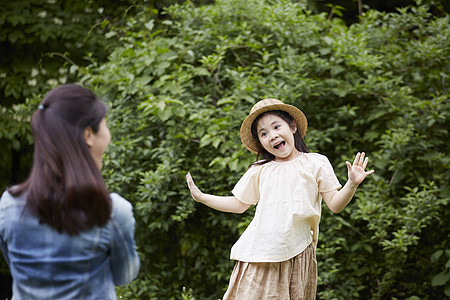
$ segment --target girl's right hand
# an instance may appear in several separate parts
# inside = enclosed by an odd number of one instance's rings
[[[214,209],[225,212],[240,213],[245,212],[250,206],[250,204],[246,204],[240,201],[233,196],[220,196],[202,193],[199,189],[195,184],[189,172],[186,176],[188,186],[190,190],[193,199],[198,202],[202,203]]]
[[[195,184],[190,173],[189,172],[186,176],[187,183],[191,193],[192,198],[199,203],[202,195],[203,194]]]

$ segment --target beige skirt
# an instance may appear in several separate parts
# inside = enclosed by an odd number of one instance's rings
[[[237,261],[230,278],[230,282],[227,290],[222,300],[266,300],[270,299],[285,300],[303,299],[308,300],[316,298],[317,280],[317,263],[314,243],[311,243],[304,251],[293,258],[282,262],[272,262],[252,263]]]

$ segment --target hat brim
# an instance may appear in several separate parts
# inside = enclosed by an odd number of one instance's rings
[[[275,104],[267,105],[255,110],[246,117],[243,122],[240,129],[240,134],[241,140],[243,144],[247,149],[253,153],[258,154],[258,143],[253,137],[251,131],[251,127],[255,119],[260,115],[268,111],[279,110],[287,112],[293,118],[297,125],[297,129],[303,139],[305,135],[307,130],[307,119],[305,115],[301,110],[294,106],[287,104]]]

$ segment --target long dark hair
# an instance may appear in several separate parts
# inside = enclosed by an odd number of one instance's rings
[[[47,224],[59,232],[64,232],[72,235],[76,235],[95,226],[104,226],[110,218],[112,206],[110,197],[99,169],[93,158],[84,138],[84,132],[86,128],[91,127],[94,133],[98,133],[100,121],[106,116],[107,106],[91,90],[77,85],[62,85],[48,92],[38,109],[33,115],[31,121],[31,126],[35,143],[32,170],[27,180],[21,184],[8,189],[11,194],[16,197],[24,193],[26,194],[26,202],[24,210],[31,212],[43,223]]]
[[[275,115],[281,118],[288,123],[291,129],[295,123],[294,119],[290,115],[290,114],[284,111],[278,110],[271,110],[273,111],[268,111],[261,114],[256,117],[252,124],[251,131],[253,137],[257,143],[258,150],[257,157],[257,161],[251,165],[259,165],[264,164],[271,161],[275,159],[275,156],[269,152],[261,145],[257,132],[257,126],[259,119],[266,115],[270,114]],[[297,129],[294,135],[294,144],[296,149],[301,152],[310,153],[303,139],[300,134],[298,129],[299,129],[297,124]],[[259,161],[261,157],[263,160]]]

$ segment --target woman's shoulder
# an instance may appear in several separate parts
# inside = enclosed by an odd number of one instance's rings
[[[7,190],[3,191],[3,193],[0,199],[0,201],[7,201],[4,199],[8,199],[12,198],[12,195],[8,192],[10,191]]]
[[[2,195],[0,199],[0,206],[2,206],[2,207],[14,204],[21,204],[26,201],[25,200],[26,198],[25,193],[17,197],[13,196],[9,191],[10,189],[14,189],[14,187],[11,188],[6,190],[5,190]]]
[[[120,205],[131,205],[129,201],[124,198],[120,195],[116,193],[110,193],[110,196],[113,202],[113,204]]]
[[[111,193],[110,195],[112,202],[112,214],[113,218],[120,218],[132,216],[132,206],[130,202],[118,194],[116,193]]]
[[[9,190],[5,190],[2,195],[0,199],[0,208],[3,208],[7,206],[11,203],[13,199],[12,195],[7,191]]]

